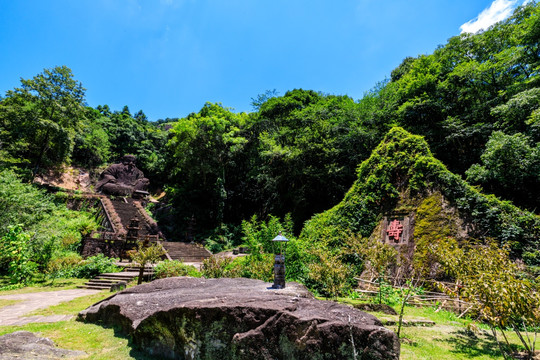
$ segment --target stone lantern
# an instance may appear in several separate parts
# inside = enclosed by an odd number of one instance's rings
[[[276,289],[281,289],[285,288],[285,255],[284,246],[289,240],[283,236],[280,231],[279,234],[271,241],[279,243],[279,246],[273,248],[276,248],[274,271],[274,283],[272,287]]]

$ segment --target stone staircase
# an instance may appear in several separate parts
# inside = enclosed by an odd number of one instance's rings
[[[139,275],[139,267],[126,267],[122,272],[114,273],[103,273],[90,280],[83,285],[77,287],[79,288],[103,290],[108,289],[112,291],[116,289],[120,289],[125,288],[125,286]],[[154,271],[152,267],[145,267],[144,271],[143,276],[145,280],[149,280],[154,276]]]
[[[165,241],[161,243],[162,245],[167,252],[169,260],[176,260],[189,263],[199,263],[208,258],[213,254],[202,246],[202,245],[190,243],[176,242],[169,242]]]
[[[110,201],[113,206],[115,212],[118,216],[121,222],[122,227],[127,230],[130,224],[132,218],[136,217],[140,220],[138,235],[139,237],[143,238],[147,235],[154,235],[152,228],[152,224],[148,223],[150,221],[154,222],[144,214],[140,202],[130,198],[121,198],[119,199],[111,199]]]

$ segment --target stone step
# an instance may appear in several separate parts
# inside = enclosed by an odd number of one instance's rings
[[[132,272],[127,273],[123,272],[121,273],[111,274],[107,273],[101,274],[96,277],[107,279],[130,279],[136,276],[137,276],[138,273]]]
[[[132,272],[137,272],[137,274],[140,270],[140,268],[138,267],[127,267],[121,272],[134,273]],[[147,272],[153,272],[153,267],[145,267],[144,271]]]
[[[118,283],[122,280],[113,280],[97,279],[93,279],[88,282],[84,284],[89,285],[97,285],[110,286]]]
[[[110,286],[98,285],[78,285],[77,288],[86,289],[104,290],[112,288]]]
[[[172,257],[192,257],[203,258],[207,258],[210,256],[206,256],[203,254],[196,254],[178,253],[169,253],[169,256]]]
[[[167,250],[169,257],[174,260],[178,260],[184,262],[193,262],[197,263],[213,255],[209,251],[200,245],[191,243],[171,242],[162,242],[163,247]]]

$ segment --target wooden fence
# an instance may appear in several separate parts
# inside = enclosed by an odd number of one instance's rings
[[[423,291],[419,294],[415,294],[408,300],[408,304],[416,306],[421,306],[436,307],[437,311],[441,309],[455,312],[459,314],[457,318],[461,317],[473,309],[473,305],[470,303],[462,300],[458,297],[453,297],[441,292],[431,291]],[[379,283],[374,281],[359,278],[355,278],[359,283],[359,287],[356,292],[369,296],[379,296]],[[402,291],[403,293],[407,292],[408,287],[404,286],[392,286],[393,289]],[[450,287],[457,288],[457,284],[448,282],[438,282]],[[434,282],[429,280],[424,280],[424,282]]]

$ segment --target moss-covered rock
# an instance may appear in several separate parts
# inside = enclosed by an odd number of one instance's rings
[[[540,263],[539,249],[540,229],[540,217],[530,212],[522,210],[507,201],[503,201],[492,195],[486,195],[470,185],[459,176],[452,173],[438,160],[434,158],[426,142],[423,137],[411,134],[399,127],[392,128],[369,158],[358,167],[358,178],[341,202],[331,209],[315,216],[306,223],[300,237],[302,241],[324,247],[337,244],[352,233],[366,237],[371,236],[385,214],[403,207],[417,212],[416,228],[413,233],[418,245],[441,236],[465,236],[478,239],[491,238],[495,239],[501,244],[509,244],[515,256],[523,256],[531,265]]]

